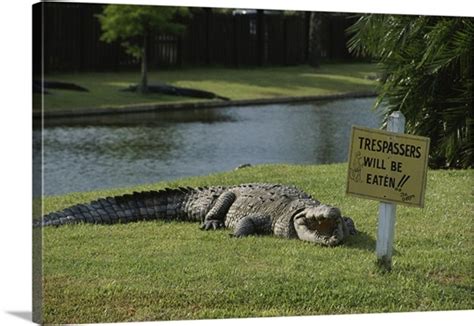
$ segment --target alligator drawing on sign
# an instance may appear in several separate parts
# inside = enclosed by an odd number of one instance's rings
[[[223,186],[169,189],[154,191],[137,192],[120,196],[102,198],[86,204],[75,205],[60,211],[48,214],[33,223],[34,227],[49,226],[56,226],[75,223],[91,223],[102,224],[125,223],[143,220],[164,220],[199,221],[203,230],[226,228],[233,229],[233,236],[240,237],[256,234],[270,234],[286,238],[295,238],[327,246],[334,246],[342,243],[347,237],[357,232],[351,218],[342,216],[338,208],[322,204],[304,192],[295,187],[276,184],[243,184],[229,187]]]

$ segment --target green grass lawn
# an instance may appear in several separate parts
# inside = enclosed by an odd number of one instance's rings
[[[74,323],[265,316],[336,314],[380,312],[473,309],[473,205],[472,186],[473,170],[447,171],[428,171],[425,209],[398,207],[395,235],[395,249],[392,273],[382,273],[375,265],[375,239],[378,209],[378,202],[345,196],[346,164],[314,166],[292,165],[262,165],[236,171],[131,188],[79,193],[45,198],[45,211],[57,210],[75,203],[86,202],[98,197],[137,190],[156,189],[165,187],[228,184],[247,182],[275,182],[293,184],[305,190],[323,202],[340,207],[344,214],[353,217],[360,232],[344,245],[334,248],[326,248],[295,240],[254,236],[238,239],[230,238],[226,230],[205,232],[198,229],[198,224],[156,221],[117,225],[76,225],[44,229],[44,323]]]
[[[307,66],[278,67],[233,69],[227,68],[191,68],[156,71],[151,71],[149,75],[149,83],[167,83],[177,86],[193,88],[210,91],[233,100],[270,98],[277,97],[326,95],[350,92],[374,90],[376,82],[373,78],[376,74],[376,65],[358,63],[356,64],[327,64],[318,69]],[[73,109],[119,107],[133,104],[160,103],[174,103],[204,101],[201,99],[154,94],[143,95],[129,92],[120,92],[119,90],[138,82],[140,78],[139,72],[102,73],[51,74],[45,76],[45,80],[72,82],[91,90],[87,93],[63,90],[51,90],[51,94],[44,97],[45,111],[61,111]],[[35,109],[39,109],[40,95],[34,94]]]

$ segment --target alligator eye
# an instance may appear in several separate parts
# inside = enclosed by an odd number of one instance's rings
[[[300,210],[296,210],[293,214],[293,217],[295,220],[301,218],[306,218],[306,210],[304,209],[298,209]]]

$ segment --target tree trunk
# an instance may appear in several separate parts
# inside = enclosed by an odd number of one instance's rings
[[[147,67],[147,39],[148,35],[145,31],[144,35],[141,59],[141,75],[140,92],[143,93],[147,93],[148,91]]]
[[[264,10],[262,9],[258,9],[260,10],[257,10],[256,22],[257,44],[257,63],[259,66],[263,66],[265,62],[265,44],[264,17]]]
[[[309,65],[315,67],[319,67],[321,62],[322,34],[322,22],[323,14],[318,12],[311,12],[309,26],[309,38],[308,61]]]

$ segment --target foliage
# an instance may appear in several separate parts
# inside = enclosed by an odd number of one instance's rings
[[[146,6],[126,5],[108,5],[104,9],[102,14],[98,16],[103,33],[101,37],[102,41],[111,42],[120,40],[128,53],[141,60],[141,80],[139,90],[144,93],[148,92],[148,77],[147,50],[150,36],[153,32],[158,33],[176,34],[184,31],[184,25],[173,21],[179,15],[186,15],[190,12],[185,7]]]
[[[403,112],[407,120],[406,130],[410,133],[431,137],[430,163],[432,167],[474,167],[473,115],[474,73],[473,61],[474,53],[474,19],[468,18],[413,16],[379,15],[362,15],[348,32],[355,33],[349,42],[350,50],[360,55],[369,55],[379,61],[384,73],[380,90],[377,106],[383,102],[388,108],[387,116],[392,112],[398,110]]]
[[[177,34],[184,31],[184,25],[173,21],[178,16],[185,16],[188,12],[186,7],[147,6],[129,5],[107,5],[104,9],[103,13],[98,16],[103,33],[100,40],[107,42],[121,41],[127,52],[137,58],[141,58],[143,45],[143,36],[153,31],[158,33]]]
[[[195,223],[153,221],[113,225],[76,225],[44,229],[43,239],[44,293],[45,323],[80,323],[182,319],[333,314],[468,309],[473,307],[473,256],[472,209],[473,199],[468,185],[473,176],[473,170],[445,171],[429,171],[424,210],[398,206],[393,269],[390,274],[380,273],[376,267],[375,244],[378,202],[345,196],[346,164],[330,165],[262,165],[225,173],[133,187],[63,195],[44,198],[45,212],[57,210],[76,203],[87,202],[98,197],[169,187],[266,182],[295,184],[323,202],[340,207],[343,213],[353,218],[360,232],[344,245],[336,248],[326,248],[299,241],[266,236],[230,239],[228,230],[202,232]]]

